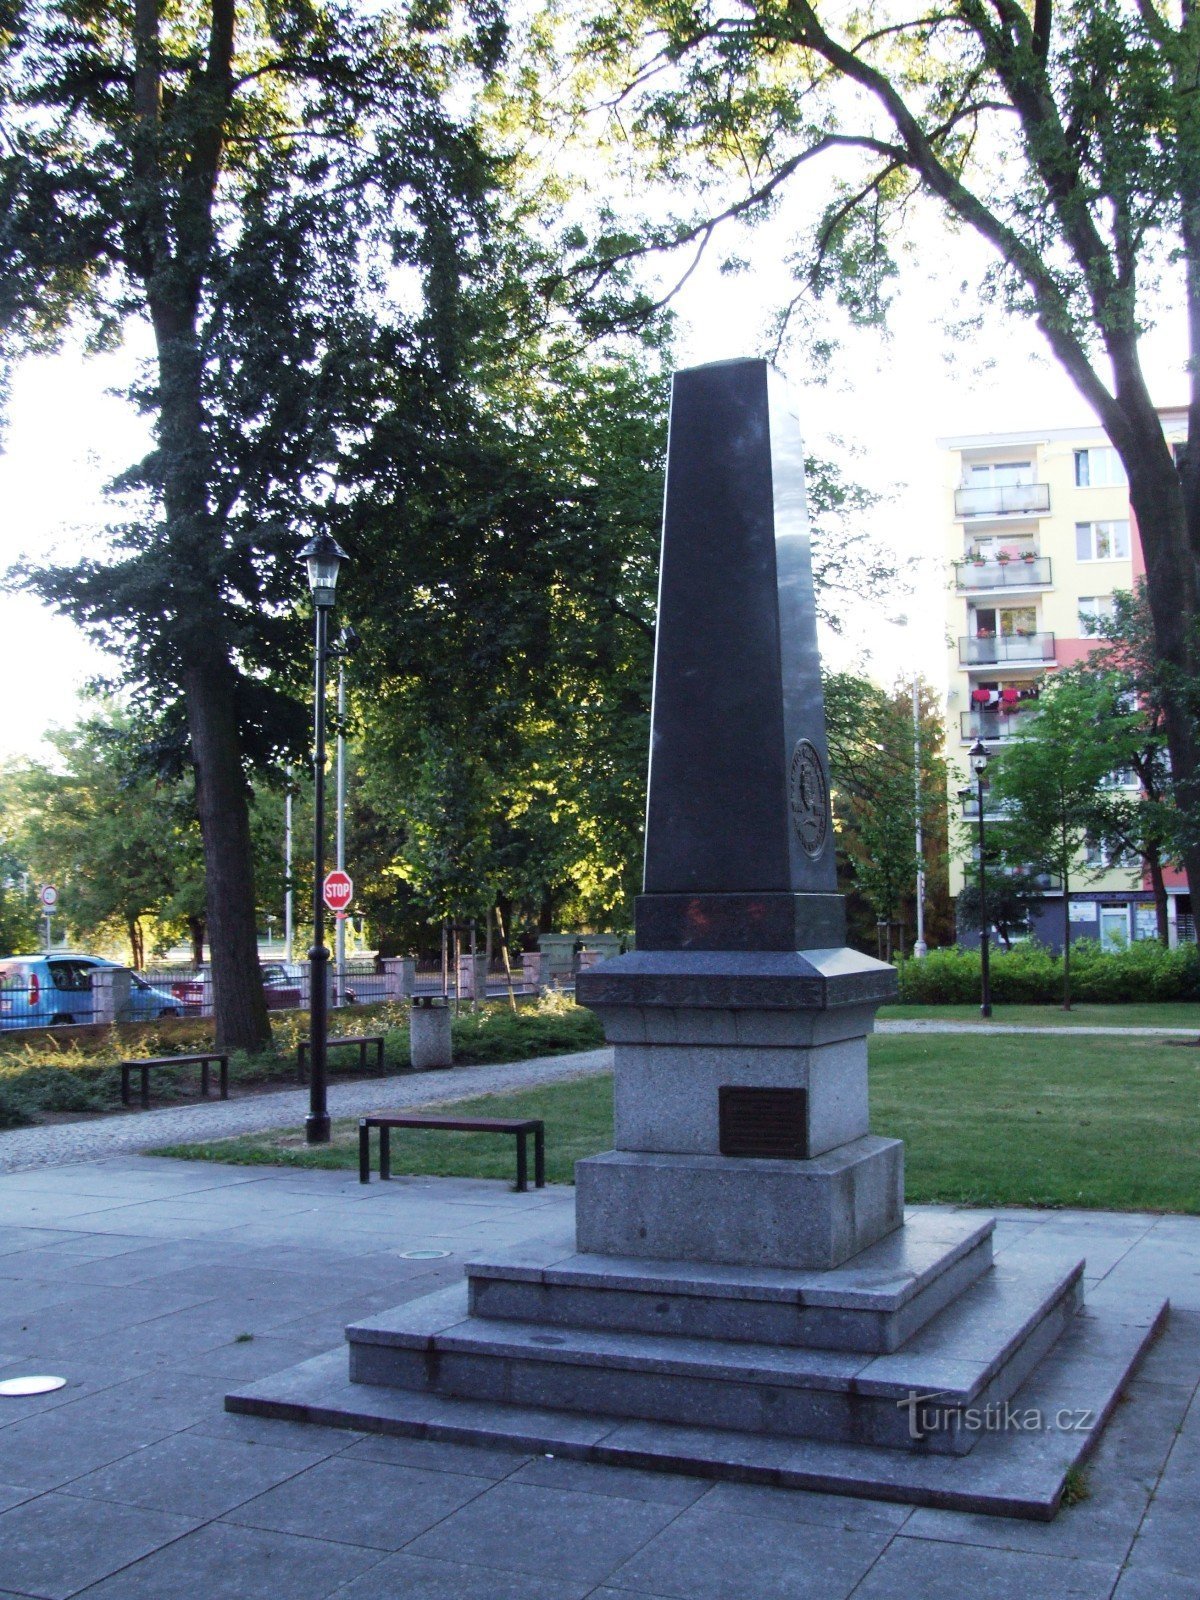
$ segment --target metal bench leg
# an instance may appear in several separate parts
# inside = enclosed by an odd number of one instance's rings
[[[390,1130],[386,1125],[381,1127],[379,1131],[380,1145],[380,1180],[390,1180]]]
[[[363,1185],[370,1182],[370,1129],[365,1121],[360,1121],[359,1128],[359,1180]]]
[[[141,1104],[144,1109],[149,1109],[150,1102],[149,1095],[149,1067],[141,1067]]]
[[[535,1145],[535,1187],[540,1189],[545,1186],[545,1151],[544,1128],[540,1124],[534,1131]]]
[[[302,1040],[298,1046],[297,1055],[297,1082],[303,1085],[306,1081],[306,1065],[305,1044]]]
[[[124,1106],[128,1106],[130,1102],[130,1084],[129,1077],[130,1069],[123,1064],[121,1068],[121,1102]]]
[[[527,1143],[525,1130],[516,1132],[517,1146],[517,1175],[516,1188],[517,1192],[527,1192]]]
[[[219,1092],[221,1100],[227,1100],[229,1096],[228,1057],[221,1057],[219,1064]]]
[[[203,1097],[208,1098],[209,1094],[209,1062],[206,1060],[201,1063],[201,1091]]]

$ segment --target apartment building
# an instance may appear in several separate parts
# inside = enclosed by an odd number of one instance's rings
[[[1145,567],[1122,464],[1099,427],[1024,431],[943,439],[949,531],[947,751],[951,764],[951,812],[977,821],[977,803],[958,794],[968,783],[967,750],[980,737],[991,750],[998,750],[1036,715],[1040,685],[1049,673],[1079,660],[1096,646],[1087,622],[1110,611],[1115,591],[1132,589]],[[1153,899],[1139,863],[1105,862],[1094,855],[1087,866],[1104,870],[1072,884],[1069,906],[1064,907],[1061,883],[1038,879],[1043,904],[1034,928],[1041,941],[1060,949],[1068,919],[1072,938],[1091,937],[1111,946],[1156,933]],[[1194,936],[1187,882],[1176,872],[1169,881],[1172,941]],[[1187,437],[1183,410],[1162,412],[1167,437],[1178,445]],[[960,858],[951,867],[951,894],[956,895],[969,868]]]

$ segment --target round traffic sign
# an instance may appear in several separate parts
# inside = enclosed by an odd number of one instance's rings
[[[58,892],[55,886],[48,884],[43,886],[40,892],[40,899],[43,906],[47,909],[51,909],[57,904],[58,896]]]
[[[323,899],[328,908],[335,912],[344,911],[349,905],[353,897],[353,883],[348,874],[340,869],[335,869],[326,876],[323,887]]]

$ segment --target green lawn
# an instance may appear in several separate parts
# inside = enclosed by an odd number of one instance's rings
[[[1200,1212],[1200,1050],[1148,1039],[996,1037],[984,1052],[974,1040],[945,1036],[879,1036],[870,1042],[873,1130],[905,1139],[909,1201]],[[455,1111],[544,1117],[547,1125],[547,1169],[551,1182],[570,1182],[575,1159],[611,1146],[611,1079],[601,1075],[512,1094],[455,1103]],[[473,1135],[417,1132],[393,1135],[394,1172],[513,1178],[512,1140]],[[356,1122],[337,1123],[333,1144],[315,1151],[304,1145],[302,1130],[290,1129],[199,1145],[176,1145],[155,1153],[241,1163],[353,1168],[357,1161]]]
[[[1196,1032],[1200,1037],[1200,1004],[1184,1002],[1162,1002],[1141,1004],[1079,1004],[1065,1012],[1056,1005],[1012,1004],[995,1006],[991,1019],[981,1017],[978,1005],[942,1005],[900,1004],[881,1007],[877,1016],[882,1020],[966,1021],[986,1026],[990,1024],[1025,1024],[1038,1027],[1073,1026],[1138,1027],[1169,1028]]]

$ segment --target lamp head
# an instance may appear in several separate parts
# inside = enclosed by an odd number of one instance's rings
[[[969,752],[969,757],[973,771],[981,778],[986,771],[989,761],[989,754],[981,738],[977,740]]]
[[[339,570],[342,562],[348,560],[348,556],[327,531],[311,538],[299,553],[299,558],[306,563],[310,588],[316,606],[320,608],[333,607]]]

